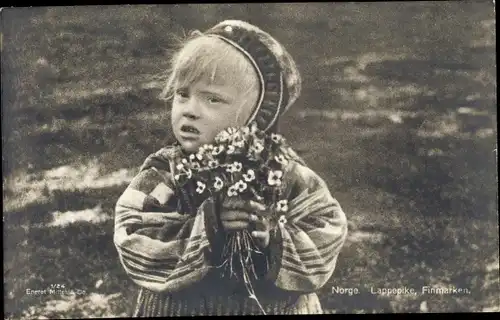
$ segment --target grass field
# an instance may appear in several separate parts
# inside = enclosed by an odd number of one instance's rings
[[[154,6],[64,7],[51,8],[5,9],[2,13],[2,120],[4,188],[4,288],[6,318],[15,319],[117,316],[127,314],[133,298],[132,284],[120,267],[112,240],[114,204],[147,155],[172,141],[167,106],[156,98],[162,85],[159,79],[179,38],[193,28],[203,29],[225,18],[244,19],[259,25],[285,44],[296,60],[304,78],[303,95],[282,121],[282,132],[315,171],[322,175],[343,207],[350,224],[349,237],[334,274],[319,296],[327,313],[341,313],[500,311],[499,289],[496,91],[494,11],[490,1],[475,2],[343,3],[235,5],[225,4]],[[397,288],[405,286],[419,290],[424,286],[467,288],[470,294],[371,295],[370,288]],[[63,286],[77,294],[27,294],[27,290],[42,289]],[[360,295],[333,295],[331,287],[360,288]]]

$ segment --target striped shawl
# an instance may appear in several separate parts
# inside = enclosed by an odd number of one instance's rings
[[[169,146],[149,156],[137,175],[123,193],[116,204],[114,240],[122,266],[130,277],[142,290],[140,296],[145,297],[145,292],[156,293],[162,297],[173,296],[177,293],[196,288],[196,285],[214,277],[216,247],[221,246],[216,213],[216,201],[210,198],[203,201],[197,209],[196,215],[182,214],[179,209],[179,199],[176,191],[175,181],[170,174],[173,160],[183,155],[177,148]],[[313,294],[327,283],[335,268],[337,259],[346,237],[347,231],[346,217],[339,204],[331,195],[325,182],[313,171],[297,161],[291,161],[285,171],[283,184],[288,196],[289,206],[285,224],[271,234],[270,244],[267,252],[269,264],[261,292],[267,292],[272,288],[291,295]]]

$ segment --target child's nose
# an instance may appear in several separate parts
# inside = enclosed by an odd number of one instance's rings
[[[199,112],[200,114],[199,105],[195,98],[191,97],[185,104],[183,108],[183,116],[188,117],[186,118],[195,119],[200,117]]]

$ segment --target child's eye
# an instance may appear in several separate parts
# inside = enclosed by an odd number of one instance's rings
[[[209,103],[214,104],[221,103],[225,103],[226,101],[224,99],[217,97],[209,97],[208,99]]]
[[[177,89],[175,92],[176,95],[182,98],[188,98],[189,95],[187,90],[185,89]]]

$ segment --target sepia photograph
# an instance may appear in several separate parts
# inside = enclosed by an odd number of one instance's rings
[[[495,2],[479,1],[449,1],[282,3],[200,3],[178,4],[3,7],[0,12],[4,273],[4,319],[66,319],[246,315],[500,312]]]

